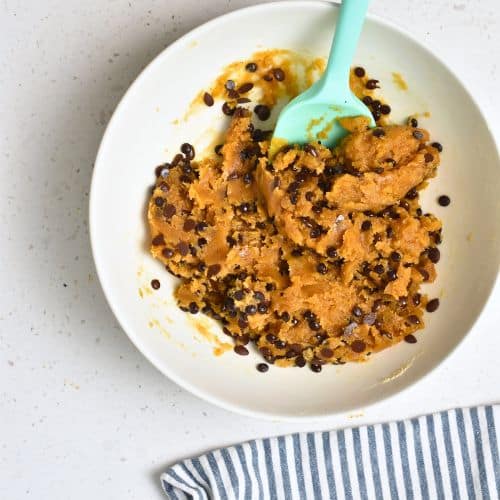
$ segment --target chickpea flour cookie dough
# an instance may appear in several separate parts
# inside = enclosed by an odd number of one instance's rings
[[[372,111],[379,122],[376,128],[368,129],[363,119],[347,119],[341,124],[351,132],[333,151],[316,142],[302,146],[285,146],[270,162],[266,134],[252,123],[252,113],[231,91],[238,87],[228,84],[225,108],[231,110],[231,119],[223,145],[215,153],[196,161],[194,148],[186,142],[171,162],[157,167],[157,181],[147,210],[152,237],[151,251],[181,282],[175,293],[180,308],[191,313],[204,313],[223,323],[223,331],[234,339],[236,354],[247,355],[247,344],[254,343],[267,363],[283,366],[309,366],[317,373],[325,363],[339,364],[366,360],[371,354],[404,340],[416,343],[415,331],[424,328],[423,311],[435,312],[440,300],[429,300],[418,291],[421,283],[435,280],[435,265],[440,257],[441,223],[434,215],[421,212],[418,190],[436,173],[442,148],[438,143],[429,144],[429,134],[412,118],[407,125],[389,125],[384,119],[391,107],[372,98],[374,81],[367,78],[363,68],[355,68],[352,75],[359,80],[353,87],[359,97],[380,103]],[[262,85],[267,74],[280,82],[292,76],[279,67],[262,71]],[[264,61],[257,59],[244,63],[245,71],[254,74]],[[268,116],[257,103],[253,110],[259,122]],[[266,362],[256,366],[261,373],[268,370]],[[211,106],[214,101],[204,96],[205,104]]]

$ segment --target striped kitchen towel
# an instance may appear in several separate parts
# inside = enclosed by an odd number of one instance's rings
[[[161,477],[162,485],[167,496],[172,499],[339,499],[500,499],[500,471],[497,423],[500,416],[500,405],[446,411],[405,421],[327,432],[303,433],[258,440],[210,452],[197,458],[185,460],[168,469]]]

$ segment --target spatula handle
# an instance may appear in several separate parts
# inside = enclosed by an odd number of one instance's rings
[[[322,78],[323,82],[323,90],[329,92],[337,92],[342,89],[349,90],[349,72],[364,22],[369,2],[369,0],[343,0],[341,5],[327,66],[324,74]]]

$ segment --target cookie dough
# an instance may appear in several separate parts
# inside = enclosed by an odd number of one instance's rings
[[[180,307],[192,313],[203,312],[220,321],[226,334],[234,338],[236,353],[247,354],[246,344],[254,342],[268,363],[303,366],[308,363],[318,372],[323,364],[365,360],[369,356],[404,339],[412,341],[412,334],[424,327],[423,312],[427,299],[419,291],[420,283],[433,281],[436,275],[432,250],[440,241],[441,223],[435,216],[421,213],[417,190],[426,179],[433,176],[439,163],[439,152],[428,144],[428,133],[423,129],[406,126],[386,126],[368,130],[354,120],[351,134],[333,151],[317,143],[283,149],[271,163],[267,158],[268,142],[255,140],[250,112],[238,107],[233,116],[220,155],[195,161],[193,148],[187,143],[171,162],[156,169],[158,176],[148,209],[153,256],[163,262],[168,270],[182,280],[175,294]]]

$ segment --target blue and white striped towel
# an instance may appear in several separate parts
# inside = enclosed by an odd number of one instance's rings
[[[479,499],[500,499],[500,473],[498,433],[495,423],[500,417],[500,405],[466,409],[457,409],[404,421],[329,432],[304,433],[253,441],[208,453],[200,457],[183,461],[168,469],[160,478],[167,497],[174,499],[316,499]]]

